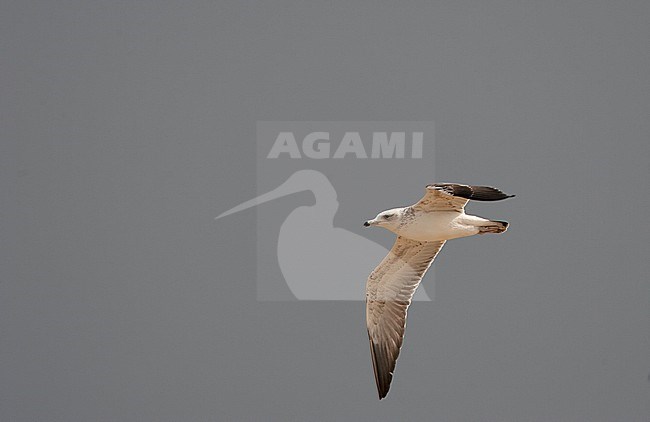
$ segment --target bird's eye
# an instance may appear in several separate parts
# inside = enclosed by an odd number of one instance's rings
[[[392,217],[392,214],[386,214],[388,215],[384,215],[383,218],[387,220],[388,219]]]

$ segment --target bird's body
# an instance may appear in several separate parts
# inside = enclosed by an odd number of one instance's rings
[[[469,200],[496,201],[512,197],[492,187],[443,183],[427,186],[426,194],[419,202],[411,206],[392,209],[379,213],[375,219],[367,221],[364,225],[384,227],[398,236],[393,248],[369,276],[366,285],[366,318],[374,371],[380,400],[387,395],[404,335],[407,311],[418,285],[434,259],[447,240],[479,234],[505,232],[509,223],[466,214],[464,208]]]
[[[479,233],[479,227],[492,224],[492,221],[476,216],[468,215],[463,212],[449,211],[428,212],[419,210],[413,210],[411,206],[401,209],[402,215],[408,215],[412,213],[412,217],[408,217],[397,227],[393,230],[388,228],[396,234],[413,240],[424,241],[436,241],[447,240],[474,235]]]

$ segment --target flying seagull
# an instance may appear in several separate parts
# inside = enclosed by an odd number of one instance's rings
[[[465,214],[464,207],[470,200],[487,201],[497,201],[512,197],[493,187],[445,183],[427,185],[425,196],[415,205],[383,211],[373,219],[365,222],[364,227],[375,226],[383,227],[396,234],[397,238],[390,252],[368,277],[366,287],[366,320],[374,372],[380,400],[386,397],[390,387],[396,362],[401,348],[406,324],[407,311],[414,293],[432,262],[447,240],[479,234],[506,232],[508,222],[489,220],[481,217]]]

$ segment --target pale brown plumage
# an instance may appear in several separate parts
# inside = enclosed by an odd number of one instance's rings
[[[407,311],[413,296],[424,275],[445,243],[445,240],[435,241],[416,241],[400,235],[389,253],[369,276],[366,286],[366,319],[374,373],[380,400],[384,398],[389,390],[398,356],[402,345],[406,323]],[[427,185],[424,197],[414,205],[402,209],[402,223],[407,224],[418,214],[459,212],[464,216],[464,207],[470,200],[489,201],[496,201],[512,197],[495,188],[484,186],[475,186],[446,183]],[[507,223],[481,219],[494,224],[479,228],[478,233],[502,233],[507,227]]]
[[[401,237],[398,237],[390,252],[370,275],[367,282],[366,319],[374,371],[380,399],[384,398],[388,392],[396,362],[401,348],[406,322],[407,311],[414,293],[426,271],[445,242],[420,242]]]

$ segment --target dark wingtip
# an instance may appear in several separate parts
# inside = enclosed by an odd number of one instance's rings
[[[378,387],[378,394],[379,400],[385,399],[388,394],[390,387],[390,385],[386,386]]]
[[[377,348],[370,337],[370,332],[369,334],[369,340],[371,352],[373,367],[379,400],[384,399],[387,395],[390,389],[390,385],[392,380],[392,371],[384,372],[380,370],[378,366],[378,362],[382,362],[385,360],[385,356],[382,353],[382,347]]]
[[[448,183],[438,183],[440,184],[428,185],[427,188],[431,187],[440,188],[451,195],[477,201],[498,201],[516,196],[514,195],[509,195],[496,188],[488,186],[467,185]]]
[[[502,200],[516,196],[514,195],[509,195],[496,188],[485,186],[470,186],[471,192],[468,199],[482,201],[497,201]]]

